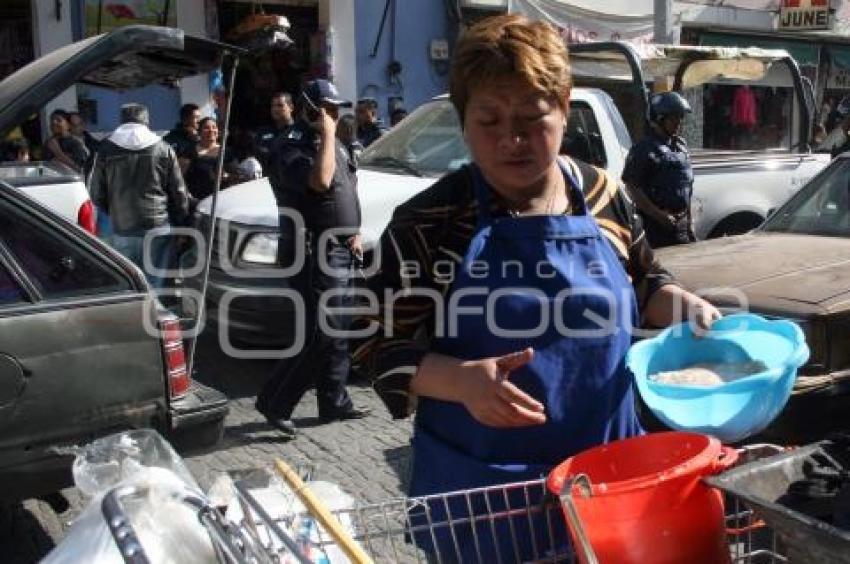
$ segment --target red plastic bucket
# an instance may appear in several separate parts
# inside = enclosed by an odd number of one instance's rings
[[[560,496],[566,484],[575,476],[585,474],[591,483],[590,496],[586,496],[578,486],[573,486],[572,497],[585,533],[600,564],[722,564],[731,561],[725,531],[723,498],[720,492],[705,485],[701,478],[723,471],[737,461],[737,452],[710,436],[680,432],[667,432],[646,435],[614,442],[582,452],[561,463],[548,477],[547,486],[550,492]],[[581,562],[587,563],[572,523],[570,532]]]

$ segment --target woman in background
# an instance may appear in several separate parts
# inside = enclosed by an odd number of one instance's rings
[[[195,154],[191,159],[185,175],[185,182],[190,193],[196,200],[201,200],[211,195],[215,189],[219,153],[221,149],[219,142],[219,130],[216,120],[210,117],[206,117],[200,120],[198,128],[199,138]]]

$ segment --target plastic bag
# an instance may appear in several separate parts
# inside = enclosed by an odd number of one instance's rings
[[[115,488],[136,487],[140,493],[121,499],[125,512],[151,564],[197,564],[217,562],[209,534],[199,520],[196,508],[182,501],[186,496],[202,496],[200,489],[180,457],[165,439],[154,430],[135,430],[107,436],[78,449],[72,468],[75,484],[85,494],[93,497],[88,506],[74,523],[65,539],[51,551],[43,561],[48,564],[68,564],[80,562],[122,564],[124,560],[106,523],[102,508],[103,497]]]
[[[125,512],[144,550],[149,562],[153,564],[204,564],[217,562],[214,549],[207,531],[198,519],[197,509],[181,501],[183,495],[198,493],[172,471],[164,468],[143,467],[116,486],[138,486],[145,494],[123,499]],[[96,495],[86,509],[74,523],[65,539],[50,552],[41,563],[46,564],[75,564],[81,562],[111,564],[123,564],[123,559],[108,527],[102,509],[102,502],[107,490]]]
[[[165,439],[153,429],[143,429],[117,433],[96,440],[79,449],[72,465],[72,471],[75,484],[85,495],[92,496],[101,494],[146,468],[162,468],[170,470],[184,483],[194,489],[200,491],[199,487],[179,456]]]

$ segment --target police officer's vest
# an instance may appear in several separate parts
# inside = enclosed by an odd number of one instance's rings
[[[674,136],[669,144],[663,138],[653,133],[644,142],[652,144],[648,156],[654,163],[655,174],[651,175],[647,180],[646,192],[648,197],[658,206],[664,210],[673,213],[681,213],[689,208],[692,194],[693,178],[693,172],[686,143],[681,137]]]

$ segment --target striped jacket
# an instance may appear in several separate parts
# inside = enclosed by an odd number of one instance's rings
[[[434,292],[444,297],[449,290],[455,269],[459,268],[476,228],[478,212],[469,169],[465,167],[447,175],[397,208],[380,241],[381,256],[380,269],[366,283],[379,302],[378,315],[362,315],[356,318],[352,328],[372,335],[352,342],[354,362],[370,376],[375,389],[395,418],[407,417],[415,408],[416,399],[409,391],[409,384],[422,358],[428,352],[436,318]],[[673,278],[655,259],[633,205],[618,182],[605,171],[577,160],[565,159],[566,164],[575,172],[589,209],[619,258],[633,284],[641,309],[650,295],[662,285],[674,282]],[[491,202],[493,217],[508,215],[505,209],[495,197]]]

